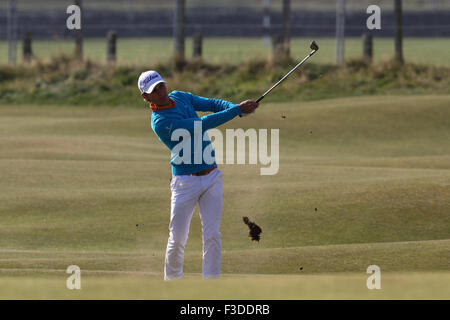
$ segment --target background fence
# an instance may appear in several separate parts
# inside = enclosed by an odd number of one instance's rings
[[[336,63],[341,64],[345,61],[344,38],[364,36],[365,56],[372,56],[372,38],[396,38],[396,56],[402,61],[402,37],[414,38],[450,37],[450,0],[378,0],[234,0],[223,1],[215,0],[171,0],[167,1],[145,0],[9,0],[2,2],[0,8],[0,55],[8,56],[10,64],[16,64],[17,56],[17,43],[22,44],[23,52],[23,61],[30,61],[34,56],[32,41],[37,40],[51,52],[55,43],[62,43],[66,40],[76,39],[76,55],[82,59],[83,55],[83,39],[105,39],[109,33],[107,61],[115,61],[116,39],[130,39],[135,38],[141,42],[143,38],[175,38],[174,55],[185,59],[185,37],[195,38],[193,46],[197,48],[196,58],[202,56],[202,40],[230,38],[264,38],[266,47],[272,38],[273,52],[290,53],[290,39],[320,37],[332,39],[336,37]],[[82,3],[82,31],[69,30],[66,26],[66,21],[69,16],[66,12],[68,6]],[[381,9],[381,30],[368,30],[365,23],[369,16],[365,9],[372,4],[380,5]],[[6,46],[2,45],[2,40],[9,40],[8,54],[2,52]],[[139,52],[135,45],[129,45],[127,51]],[[177,21],[177,3],[181,10],[178,16],[181,20]],[[403,8],[395,11],[395,4]],[[283,50],[277,50],[280,45]]]
[[[269,29],[271,34],[279,34],[282,28],[282,0],[244,0],[240,1],[196,0],[186,0],[186,35],[190,36],[198,32],[211,37],[221,36],[232,37],[254,37],[263,36]],[[109,30],[115,30],[119,37],[164,37],[171,36],[173,32],[174,1],[134,0],[112,0],[108,1],[92,0],[84,0],[83,5],[83,37],[104,37]],[[67,17],[66,8],[75,1],[37,0],[17,0],[17,31],[20,38],[27,30],[32,32],[34,38],[59,38],[70,37],[72,32],[65,27]],[[403,1],[404,17],[404,36],[419,36],[423,37],[450,36],[450,1],[438,0],[421,1],[417,0]],[[335,14],[336,0],[291,0],[291,21],[290,32],[292,37],[309,36],[334,36],[336,31]],[[359,36],[366,31],[365,22],[368,16],[365,10],[369,4],[379,4],[382,8],[382,31],[377,34],[383,37],[393,37],[394,16],[393,11],[393,0],[377,1],[358,1],[346,0],[345,35],[350,36]],[[7,20],[6,1],[2,1],[0,17],[0,39],[5,40],[7,36]],[[264,2],[269,3],[270,27],[264,26]]]

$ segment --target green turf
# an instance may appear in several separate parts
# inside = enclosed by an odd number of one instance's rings
[[[220,165],[224,175],[224,206],[222,223],[224,288],[216,297],[229,297],[242,283],[236,276],[272,274],[260,285],[254,276],[245,281],[261,290],[259,297],[287,298],[324,297],[376,297],[448,298],[450,235],[450,148],[449,142],[450,95],[432,96],[360,97],[301,103],[263,104],[254,116],[231,121],[220,128],[280,128],[280,170],[276,176],[259,176],[260,166],[238,165]],[[149,109],[34,106],[1,106],[0,111],[0,271],[1,297],[117,297],[170,297],[170,293],[197,282],[201,271],[201,229],[198,214],[194,215],[186,251],[185,271],[190,274],[184,283],[164,285],[161,279],[165,246],[167,241],[170,203],[168,153],[149,128]],[[90,277],[81,293],[72,293],[57,286],[64,286],[65,270],[69,264],[79,265]],[[366,268],[375,263],[391,277],[382,294],[372,293],[365,288]],[[242,218],[246,214],[263,228],[261,243],[250,242]],[[125,289],[106,292],[104,285],[114,275],[113,286]],[[163,291],[151,292],[140,281],[147,281]],[[198,285],[206,287],[197,296],[209,297],[210,284]],[[42,282],[44,288],[38,292],[28,288]],[[354,285],[341,289],[347,276]],[[443,282],[447,284],[435,292],[431,289]],[[252,298],[244,290],[238,297]],[[307,291],[308,286],[317,286],[317,291]],[[194,297],[191,291],[180,297]]]
[[[263,38],[205,38],[203,51],[205,61],[213,63],[233,63],[246,62],[263,58],[269,58],[271,51],[271,46],[265,46]],[[118,63],[123,65],[131,64],[149,67],[157,63],[167,61],[173,55],[173,42],[171,38],[119,39],[117,45],[117,55]],[[404,52],[406,61],[414,63],[430,64],[440,66],[450,66],[449,54],[450,50],[450,38],[404,38]],[[64,53],[68,54],[73,52],[74,45],[73,41],[65,40],[36,40],[33,44],[34,53],[37,58],[46,60],[52,56]],[[85,50],[85,57],[101,63],[106,62],[106,39],[87,39],[84,46]],[[321,53],[314,56],[314,61],[318,63],[335,63],[335,38],[317,38]],[[394,40],[389,38],[374,38],[374,52],[375,62],[387,60],[394,56]],[[301,59],[308,53],[309,43],[313,38],[293,38],[291,45],[291,56]],[[362,38],[346,38],[346,58],[360,58],[362,54]],[[7,45],[6,41],[0,41],[0,64],[7,64]],[[189,37],[186,46],[186,57],[192,57],[192,41]],[[19,56],[19,63],[21,60],[21,44],[18,48]]]
[[[363,272],[347,274],[327,274],[310,276],[294,275],[262,275],[258,276],[238,275],[227,275],[218,280],[200,281],[196,275],[187,275],[183,280],[175,282],[165,282],[155,275],[132,274],[117,275],[81,273],[81,290],[67,290],[65,285],[68,275],[62,270],[37,277],[24,276],[20,277],[10,277],[0,276],[2,287],[0,291],[0,299],[64,299],[163,299],[167,300],[188,299],[219,299],[223,300],[254,299],[288,300],[293,299],[450,299],[449,285],[450,277],[449,272],[428,273],[384,273],[381,277],[381,290],[368,290],[366,284],[368,275]]]

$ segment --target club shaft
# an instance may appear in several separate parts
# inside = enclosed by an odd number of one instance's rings
[[[259,102],[269,93],[275,88],[283,81],[293,72],[299,67],[317,51],[315,50],[314,50],[300,62],[290,71],[282,78],[269,89],[260,97],[255,101]]]

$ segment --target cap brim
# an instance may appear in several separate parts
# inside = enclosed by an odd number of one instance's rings
[[[160,80],[151,85],[147,91],[144,92],[149,94],[152,93],[152,92],[156,86],[157,85],[160,83],[165,83],[165,81],[164,80]]]

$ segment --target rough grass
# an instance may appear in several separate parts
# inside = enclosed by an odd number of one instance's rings
[[[37,62],[31,67],[22,66],[17,68],[0,67],[0,104],[37,104],[99,106],[97,105],[118,106],[142,106],[142,101],[137,88],[137,78],[144,68],[135,66],[127,66],[109,67],[88,61],[80,63],[65,55],[61,55],[47,62]],[[278,102],[297,100],[309,101],[328,98],[364,95],[443,94],[450,92],[450,68],[410,64],[402,66],[392,61],[372,65],[360,60],[351,60],[342,69],[332,65],[308,63],[288,80],[281,85],[268,96],[266,101]],[[188,61],[182,71],[178,71],[173,63],[163,63],[152,66],[166,78],[169,88],[194,92],[198,95],[217,97],[237,102],[251,98],[256,99],[298,62],[291,59],[275,63],[264,60],[257,60],[237,65],[233,64],[210,64],[200,61]]]

